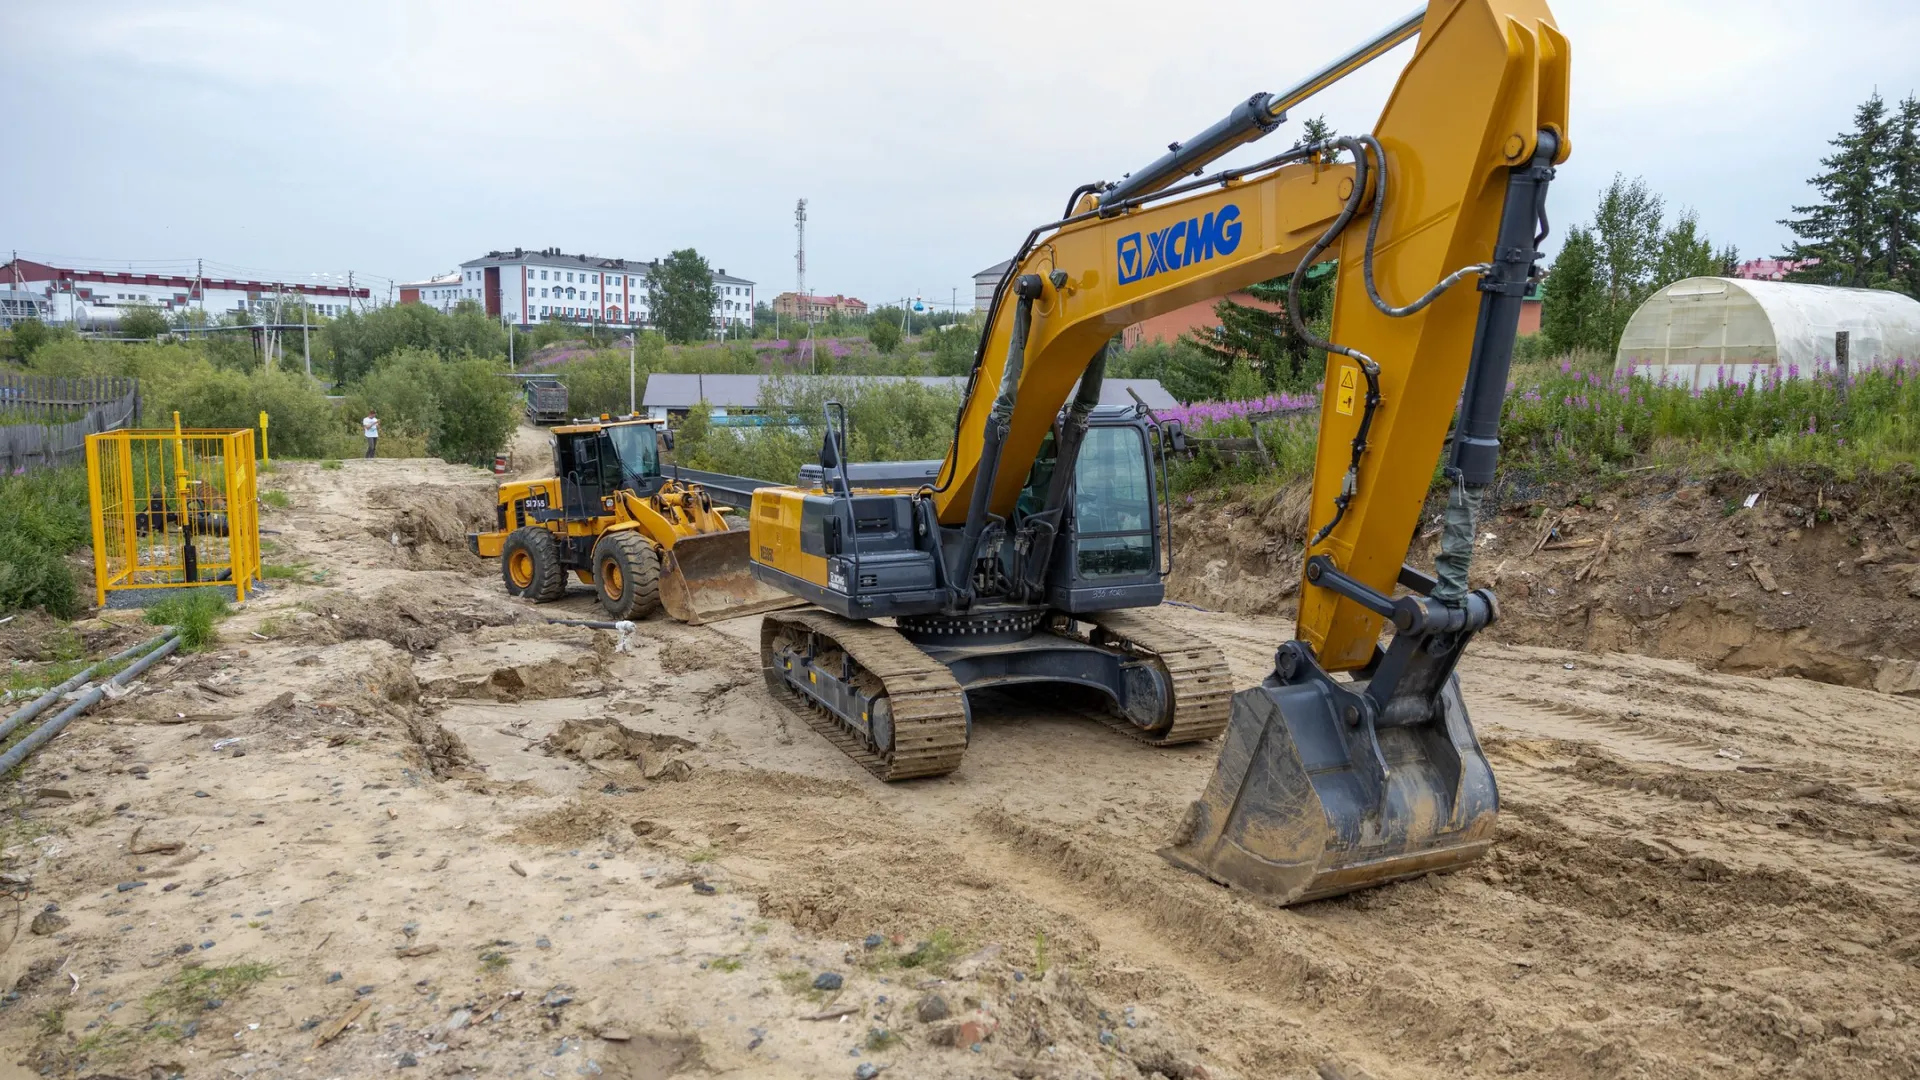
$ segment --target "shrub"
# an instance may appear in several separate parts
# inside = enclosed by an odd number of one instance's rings
[[[85,467],[71,466],[38,470],[20,476],[0,477],[0,543],[0,613],[43,606],[51,614],[65,618],[74,616],[82,605],[65,556],[89,543],[91,535]]]

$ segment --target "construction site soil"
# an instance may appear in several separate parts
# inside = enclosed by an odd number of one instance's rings
[[[1920,1077],[1920,697],[1913,696],[1914,524],[1764,495],[1752,510],[1723,511],[1748,493],[1684,488],[1494,519],[1479,562],[1505,598],[1501,631],[1474,644],[1461,670],[1465,696],[1498,775],[1504,805],[1492,854],[1467,869],[1282,911],[1175,870],[1156,856],[1212,770],[1215,742],[1156,750],[1017,694],[977,698],[973,747],[952,776],[883,786],[770,700],[757,667],[757,616],[695,628],[654,617],[627,634],[547,624],[545,616],[597,617],[584,587],[543,609],[504,596],[495,568],[465,554],[460,533],[489,519],[492,476],[428,460],[354,460],[335,470],[287,463],[265,481],[292,501],[264,517],[274,564],[303,568],[226,620],[210,650],[168,662],[47,747],[10,781],[0,959],[0,1075],[358,1077],[401,1070],[400,1076],[1085,1077]],[[1266,674],[1297,573],[1298,508],[1285,501],[1192,509],[1178,521],[1180,596],[1160,617],[1219,643],[1242,686]],[[79,624],[87,638],[139,633],[114,614]]]

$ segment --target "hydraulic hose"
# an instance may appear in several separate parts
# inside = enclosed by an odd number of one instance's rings
[[[1020,275],[1014,286],[1018,300],[1006,359],[999,387],[984,428],[981,458],[974,481],[957,570],[959,600],[964,607],[973,597],[972,569],[987,522],[991,494],[996,484],[1003,444],[1013,416],[1031,323],[1033,303],[1041,293],[1041,279],[1036,275]]]

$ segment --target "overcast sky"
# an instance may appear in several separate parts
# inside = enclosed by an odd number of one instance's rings
[[[1409,0],[1059,4],[978,0],[948,5],[821,0],[805,3],[346,0],[309,4],[0,1],[0,60],[9,128],[0,142],[0,250],[91,265],[212,267],[291,280],[352,271],[378,287],[447,270],[492,248],[559,246],[569,252],[648,258],[693,245],[717,268],[757,281],[762,300],[794,285],[794,201],[806,197],[809,291],[967,303],[972,273],[1011,254],[1028,228],[1056,214],[1075,183],[1119,177],[1211,123],[1255,90],[1278,91],[1404,14]],[[1551,197],[1556,224],[1589,218],[1597,192],[1615,172],[1644,176],[1671,204],[1696,207],[1708,235],[1749,255],[1777,254],[1787,237],[1779,225],[1834,135],[1875,88],[1894,99],[1920,88],[1920,5],[1908,0],[1558,0],[1551,6],[1574,46],[1573,155]],[[1323,112],[1341,132],[1371,127],[1408,46],[1295,115]]]

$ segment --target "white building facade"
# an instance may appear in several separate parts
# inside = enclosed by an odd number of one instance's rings
[[[0,265],[0,287],[41,298],[47,320],[84,329],[107,330],[117,326],[125,313],[136,308],[153,308],[168,316],[185,311],[201,311],[211,318],[243,312],[257,321],[271,321],[290,304],[303,299],[318,316],[336,317],[350,310],[364,312],[373,304],[368,288],[216,278],[190,274],[142,273],[55,266],[22,259]]]
[[[647,280],[656,263],[650,261],[565,254],[556,249],[533,251],[517,248],[466,261],[452,278],[420,283],[417,301],[447,310],[468,299],[481,305],[491,315],[522,327],[556,320],[617,326],[650,326]],[[713,274],[717,295],[712,317],[715,335],[752,330],[755,283],[729,275],[722,269]]]

